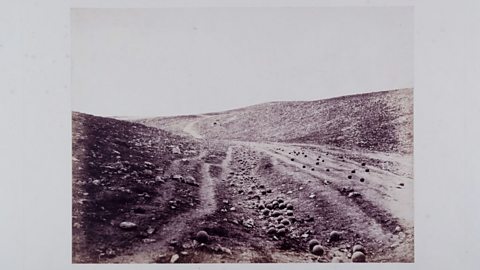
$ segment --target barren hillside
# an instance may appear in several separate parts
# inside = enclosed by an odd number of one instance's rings
[[[309,143],[336,146],[346,148],[363,148],[368,150],[405,153],[411,154],[413,150],[413,89],[408,89],[395,90],[347,96],[323,100],[298,102],[272,102],[224,112],[212,113],[199,116],[188,116],[146,119],[139,121],[147,125],[176,130],[185,119],[190,119],[203,137],[211,139],[226,139],[246,141],[290,142]]]

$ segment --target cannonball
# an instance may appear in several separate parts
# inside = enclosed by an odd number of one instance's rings
[[[292,204],[290,204],[290,203],[286,205],[286,209],[289,210],[293,210],[293,208],[294,208]]]
[[[277,229],[273,228],[275,227],[270,227],[269,229],[268,227],[267,234],[276,234],[277,233]]]
[[[293,216],[293,214],[294,214],[292,210],[287,210],[286,213],[287,216]]]
[[[279,236],[284,236],[287,232],[286,228],[282,228],[278,230],[277,233]]]
[[[279,205],[279,209],[282,209],[286,208],[286,204],[284,203],[280,203]]]
[[[320,245],[320,242],[316,239],[311,239],[308,243],[308,247],[309,251],[312,251],[314,246],[319,245]]]
[[[273,211],[271,215],[273,217],[277,217],[281,215],[282,214],[278,211]]]
[[[354,253],[358,251],[364,253],[365,255],[366,251],[365,248],[361,245],[359,244],[357,244],[353,246],[352,251]]]
[[[268,209],[264,209],[262,212],[262,213],[264,216],[268,216],[270,212]]]
[[[365,254],[359,251],[355,252],[354,252],[351,259],[353,263],[354,262],[364,262],[366,261],[366,257]]]
[[[340,240],[340,236],[341,236],[340,232],[336,231],[332,231],[329,236],[329,241],[331,242]]]
[[[289,226],[290,225],[290,221],[287,219],[282,219],[281,221],[281,225],[282,224],[286,226]]]
[[[284,203],[284,199],[283,198],[279,198],[277,199],[278,203]]]
[[[272,208],[273,210],[273,205],[272,204],[268,204],[267,203],[266,208],[271,210]]]
[[[312,254],[314,254],[318,256],[322,256],[324,253],[324,248],[320,245],[315,245],[312,249]]]
[[[208,233],[202,230],[203,231],[199,231],[196,235],[196,240],[200,243],[207,243],[209,239],[209,237]]]

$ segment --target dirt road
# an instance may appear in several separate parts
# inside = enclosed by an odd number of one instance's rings
[[[170,134],[140,125],[93,117],[79,116],[77,141],[84,140],[90,143],[75,143],[74,165],[79,168],[74,176],[74,262],[126,263],[196,263],[249,262],[260,263],[283,262],[351,262],[355,245],[362,244],[367,262],[413,262],[413,174],[411,168],[411,156],[310,144],[238,141],[202,138],[199,122],[207,116],[186,117],[169,126]],[[317,239],[323,248],[323,254],[315,255],[308,250],[308,241]],[[119,228],[122,221],[133,221],[137,225],[132,231]],[[204,230],[208,235],[207,241],[198,241],[196,234]],[[119,129],[131,132],[120,139],[114,132]],[[90,165],[85,172],[81,170],[85,163]]]

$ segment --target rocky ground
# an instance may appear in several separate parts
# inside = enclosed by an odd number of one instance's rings
[[[375,151],[361,147],[351,148],[319,143],[290,141],[273,142],[205,136],[204,123],[219,115],[186,116],[163,122],[169,131],[143,125],[144,121],[130,122],[73,113],[73,262],[78,263],[221,263],[252,262],[256,263],[291,262],[414,262],[413,201],[413,156],[400,151]]]

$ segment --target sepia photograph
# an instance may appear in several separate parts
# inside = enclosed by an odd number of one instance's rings
[[[273,263],[415,263],[414,179],[414,11],[412,7],[261,7],[121,8],[71,8],[71,43],[72,229],[72,263],[126,264]]]

